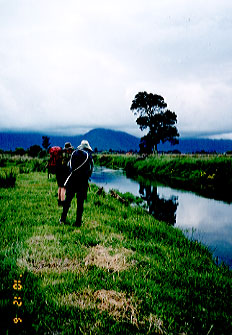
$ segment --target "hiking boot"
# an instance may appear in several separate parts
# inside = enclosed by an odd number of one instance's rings
[[[61,224],[65,224],[66,223],[65,220],[59,219],[59,223]]]

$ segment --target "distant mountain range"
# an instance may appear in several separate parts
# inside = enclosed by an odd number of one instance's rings
[[[80,144],[83,139],[88,140],[93,150],[104,151],[114,150],[119,151],[139,150],[140,139],[125,132],[117,131],[101,128],[97,128],[90,131],[83,135],[71,136],[55,136],[47,134],[37,133],[27,133],[5,132],[0,132],[0,149],[7,150],[14,150],[19,147],[25,149],[27,149],[34,144],[42,146],[42,136],[48,136],[50,139],[51,146],[59,146],[64,147],[65,142],[70,142],[76,148]]]
[[[13,150],[20,147],[26,150],[31,146],[36,144],[42,147],[42,136],[47,136],[50,138],[51,146],[57,145],[63,147],[65,142],[71,142],[75,149],[83,139],[88,140],[93,150],[97,149],[99,151],[109,151],[110,149],[114,151],[124,151],[126,152],[131,150],[135,151],[139,151],[140,138],[134,136],[124,132],[101,128],[96,128],[82,135],[72,136],[55,136],[47,134],[37,133],[0,132],[0,149],[3,149],[4,151]],[[168,142],[158,145],[158,150],[167,152],[168,151],[178,150],[182,153],[187,153],[202,152],[200,151],[223,153],[228,151],[232,151],[232,140],[216,140],[206,139],[184,138],[179,140],[179,144],[174,146],[173,146]]]
[[[173,146],[168,142],[158,145],[158,150],[161,151],[172,151],[177,150],[181,152],[182,153],[193,153],[205,151],[205,152],[210,153],[216,152],[217,153],[224,153],[230,151],[232,151],[232,140],[220,140],[201,138],[203,139],[195,138],[181,138],[183,139],[179,139],[179,144]]]

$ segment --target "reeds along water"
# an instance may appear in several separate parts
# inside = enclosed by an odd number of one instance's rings
[[[123,155],[95,155],[94,160],[95,164],[113,168],[120,168],[124,169],[129,177],[141,176],[151,179],[149,180],[155,179],[170,186],[196,192],[207,197],[232,203],[232,164],[230,155],[177,155],[163,154],[161,155],[152,155],[144,157],[140,155],[133,155],[129,156]]]

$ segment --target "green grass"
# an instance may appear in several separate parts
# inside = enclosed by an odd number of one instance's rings
[[[0,165],[1,169],[4,168],[12,168],[19,173],[40,172],[45,172],[46,170],[47,163],[49,158],[48,156],[44,158],[33,158],[29,156],[25,155],[21,156],[19,155],[3,154],[0,154]]]
[[[45,172],[18,174],[15,188],[1,188],[0,203],[1,208],[0,217],[1,231],[0,274],[1,278],[0,295],[1,316],[4,321],[1,325],[2,334],[120,334],[221,334],[232,334],[232,274],[226,266],[216,266],[209,251],[198,243],[186,239],[181,231],[155,219],[138,207],[134,208],[127,204],[133,199],[126,195],[126,205],[107,194],[97,195],[97,187],[92,184],[85,204],[82,227],[78,228],[74,227],[76,206],[74,199],[68,215],[68,224],[59,225],[61,210],[57,205],[57,186],[55,178],[48,179]],[[22,290],[13,289],[14,282],[19,284],[21,280]],[[13,303],[15,297],[21,298],[22,306]],[[16,324],[12,321],[17,316],[23,320]]]

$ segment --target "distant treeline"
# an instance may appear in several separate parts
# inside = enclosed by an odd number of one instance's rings
[[[33,145],[26,149],[19,147],[14,150],[6,150],[0,149],[0,154],[5,154],[13,156],[15,155],[24,156],[29,156],[35,158],[45,158],[49,153],[49,148],[46,150],[41,147],[38,145]],[[94,153],[107,153],[111,154],[115,153],[122,154],[128,153],[126,151],[122,150],[114,150],[110,149],[107,151],[98,151],[98,149],[96,147],[94,150]],[[131,150],[130,153],[137,153],[139,152],[135,151]]]
[[[48,136],[51,146],[57,145],[63,147],[65,142],[71,142],[74,147],[77,147],[83,139],[87,139],[95,152],[121,152],[119,153],[128,152],[139,152],[140,148],[139,149],[140,138],[131,135],[124,132],[110,130],[108,129],[94,129],[84,135],[72,136]],[[179,144],[172,145],[168,142],[158,144],[158,152],[186,153],[225,153],[232,152],[232,140],[221,140],[201,138],[181,138],[179,140]],[[42,147],[43,138],[43,134],[29,133],[0,133],[0,149],[11,152],[21,148],[27,151],[31,146],[36,145]]]
[[[22,156],[27,155],[31,157],[35,157],[42,158],[46,157],[48,155],[48,151],[44,149],[38,145],[33,145],[26,149],[19,147],[14,150],[5,150],[0,149],[0,154],[4,154],[17,155]]]
[[[23,156],[26,155],[35,158],[35,157],[40,158],[44,158],[49,155],[48,154],[48,150],[43,149],[43,148],[38,145],[33,145],[26,149],[19,147],[14,150],[6,150],[0,149],[0,154],[4,154],[15,155]],[[128,151],[122,150],[115,150],[111,149],[107,150],[99,150],[95,147],[94,152],[94,153],[109,154],[139,154],[144,155],[139,152],[140,151],[132,150]],[[191,152],[187,152],[187,154],[211,155],[215,155],[223,153],[225,155],[232,155],[232,150],[222,151],[224,152],[213,150],[211,150],[207,151],[202,149],[202,150],[193,151]],[[159,154],[173,154],[180,155],[184,153],[176,149],[172,149],[174,150],[168,150],[158,151]]]

